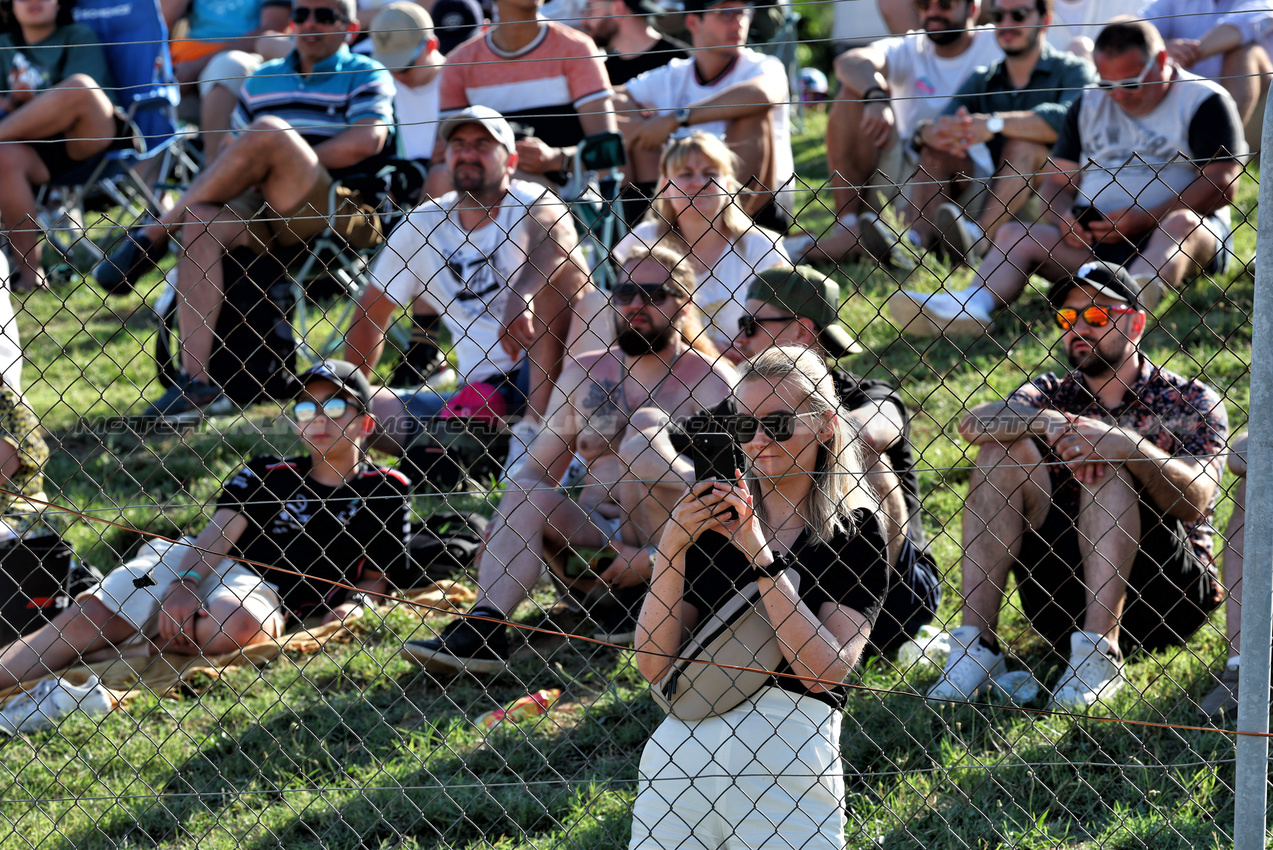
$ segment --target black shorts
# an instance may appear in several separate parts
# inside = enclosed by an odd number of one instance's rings
[[[112,151],[126,149],[139,149],[141,136],[134,125],[125,118],[124,114],[117,109],[114,114],[115,130],[115,137],[105,150],[85,160],[75,160],[68,154],[65,137],[61,135],[38,141],[31,145],[50,173],[50,181],[55,183],[76,181],[90,177],[87,173],[81,176],[73,174],[78,169],[82,169],[91,164],[95,165],[101,156]]]
[[[935,563],[930,553],[906,539],[900,552],[893,576],[893,583],[886,597],[870,635],[867,653],[883,655],[916,635],[921,627],[931,622],[939,608],[942,598],[941,584]]]
[[[752,219],[755,224],[784,236],[793,224],[793,217],[778,203],[776,198],[772,198],[752,215]]]
[[[1120,266],[1126,266],[1139,256],[1146,247],[1157,228],[1131,239],[1112,244],[1099,244],[1093,247],[1093,254],[1096,259],[1104,261]],[[1226,222],[1214,213],[1204,217],[1203,227],[1215,235],[1219,243],[1215,254],[1202,271],[1207,274],[1220,274],[1226,269],[1228,257],[1223,235],[1231,229]]]
[[[1120,646],[1126,656],[1139,649],[1150,651],[1185,643],[1223,599],[1223,591],[1214,571],[1195,551],[1180,519],[1167,516],[1143,497],[1139,506],[1141,529],[1140,547],[1130,573],[1120,632]],[[1069,647],[1062,642],[1073,632],[1081,628],[1086,604],[1082,579],[1078,532],[1074,524],[1078,503],[1078,484],[1066,469],[1048,467],[1053,480],[1053,506],[1040,529],[1026,531],[1018,563],[1014,567],[1023,613],[1036,631],[1067,655]]]

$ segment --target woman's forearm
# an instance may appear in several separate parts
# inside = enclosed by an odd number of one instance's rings
[[[665,533],[657,550],[650,586],[639,616],[634,647],[637,652],[637,666],[644,677],[652,683],[660,681],[666,674],[685,639],[691,624],[683,622],[686,608],[684,601],[685,586],[684,559],[690,541],[678,539],[685,536],[669,531]]]
[[[841,643],[830,629],[801,601],[794,585],[784,575],[776,579],[762,577],[758,581],[767,614],[776,631],[785,658],[795,674],[805,679],[804,685],[814,691],[826,690],[831,685],[820,685],[817,681],[839,683],[846,678],[860,651],[850,652],[854,642]]]

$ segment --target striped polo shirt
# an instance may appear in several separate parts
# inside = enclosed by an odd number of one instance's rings
[[[503,51],[492,41],[490,29],[456,48],[448,57],[441,74],[440,108],[443,116],[473,105],[489,106],[551,146],[562,147],[576,144],[584,136],[577,110],[589,102],[613,94],[602,54],[587,35],[553,21],[543,21],[536,39],[515,53]]]
[[[287,121],[312,146],[333,138],[360,120],[377,119],[390,127],[391,134],[378,158],[391,156],[396,148],[392,127],[394,123],[393,101],[395,86],[390,74],[380,63],[368,56],[353,53],[343,44],[336,53],[316,64],[312,73],[306,77],[300,72],[299,55],[294,51],[284,58],[265,63],[244,82],[232,121],[232,130],[239,132],[260,116],[271,115]],[[366,172],[368,162],[364,161],[353,168]]]

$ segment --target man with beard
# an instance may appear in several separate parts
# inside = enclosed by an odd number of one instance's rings
[[[835,64],[841,90],[830,108],[827,130],[827,153],[837,221],[815,244],[810,236],[788,244],[793,260],[856,257],[866,253],[881,261],[906,264],[909,259],[894,235],[877,217],[883,206],[897,196],[917,166],[916,148],[911,144],[921,121],[934,118],[976,67],[991,65],[1004,57],[990,26],[974,27],[978,12],[977,0],[915,0],[923,15],[923,30],[883,39],[840,55]],[[990,176],[992,169],[989,152],[982,144],[969,150],[980,177]]]
[[[652,571],[653,548],[672,509],[693,477],[692,465],[676,454],[664,425],[670,419],[713,407],[729,395],[737,376],[726,360],[695,348],[702,329],[692,306],[693,273],[683,258],[664,248],[635,250],[623,264],[624,280],[611,295],[618,344],[568,364],[559,378],[546,427],[532,445],[525,464],[503,494],[487,544],[478,561],[478,597],[468,615],[452,621],[435,639],[408,641],[403,656],[435,672],[499,673],[507,667],[511,649],[506,623],[549,565],[556,576],[579,593],[611,591],[612,613],[599,623],[599,639],[630,644],[635,632],[635,617]]]
[[[1218,83],[1198,77],[1175,66],[1157,30],[1145,20],[1118,19],[1101,30],[1093,49],[1099,84],[1082,92],[1065,115],[1040,192],[1047,205],[1042,219],[1029,225],[1014,221],[1002,225],[968,289],[927,293],[901,290],[888,303],[897,324],[909,334],[986,333],[992,322],[992,310],[1013,304],[1033,273],[1053,281],[1063,279],[1094,258],[1125,266],[1140,288],[1140,303],[1152,313],[1165,291],[1177,291],[1192,274],[1219,275],[1227,269],[1232,225],[1228,206],[1234,201],[1246,147],[1242,124],[1232,97]]]
[[[1003,401],[975,406],[959,425],[960,436],[979,448],[963,515],[962,625],[953,630],[952,650],[941,677],[927,694],[934,701],[974,699],[1005,671],[1005,655],[995,635],[1009,573],[1016,575],[1021,611],[1034,628],[1070,661],[1052,692],[1051,707],[1079,711],[1110,698],[1124,685],[1123,654],[1136,648],[1148,651],[1184,643],[1223,598],[1213,561],[1212,522],[1226,448],[1229,419],[1215,390],[1150,363],[1139,349],[1147,319],[1136,285],[1123,269],[1095,261],[1049,291],[1072,374],[1038,376]]]
[[[1026,203],[1070,105],[1097,78],[1091,62],[1050,47],[1044,37],[1052,18],[1052,0],[996,0],[990,10],[997,42],[1004,53],[1004,60],[975,70],[935,119],[919,121],[914,142],[919,151],[919,179],[911,189],[911,204],[904,219],[913,231],[912,242],[928,248],[940,237],[952,262],[961,263],[983,255],[996,230]],[[977,169],[970,153],[976,145],[987,145],[996,170],[982,196],[980,213],[969,218],[957,201]]]
[[[600,321],[588,324],[603,298],[587,278],[571,216],[563,203],[544,187],[511,178],[519,160],[511,126],[497,111],[477,105],[445,118],[438,131],[457,190],[415,208],[394,231],[372,270],[372,281],[361,294],[355,321],[347,336],[346,359],[372,374],[383,352],[386,328],[398,308],[413,310],[416,328],[436,343],[440,324],[449,330],[461,384],[484,384],[484,395],[498,394],[501,416],[526,416],[514,428],[514,438],[527,445],[538,430],[535,424],[545,411],[567,346],[576,353],[605,347],[611,338]],[[425,387],[408,390],[379,389],[372,408],[383,427],[373,446],[398,454],[422,433],[425,422],[442,411],[449,398]]]
[[[666,65],[671,59],[687,57],[685,45],[658,33],[650,24],[650,16],[658,13],[657,4],[651,0],[590,0],[586,6],[587,14],[580,22],[580,26],[606,53],[605,65],[612,85],[619,86],[642,73]]]

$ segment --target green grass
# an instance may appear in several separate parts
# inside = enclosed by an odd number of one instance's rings
[[[0,743],[0,847],[332,847],[587,847],[591,850],[626,847],[639,752],[660,718],[627,654],[532,635],[509,677],[484,688],[469,680],[436,681],[396,657],[401,640],[422,633],[419,619],[399,610],[348,647],[280,660],[262,672],[242,670],[164,698],[146,696],[100,723],[72,720],[57,730]],[[1233,809],[1233,740],[1224,734],[1033,715],[994,705],[935,710],[917,698],[936,675],[931,667],[899,672],[876,660],[862,671],[860,684],[889,692],[854,691],[843,719],[851,848],[1187,848],[1227,846]],[[272,445],[285,452],[292,441],[273,404],[189,432],[145,437],[113,431],[109,421],[157,391],[149,358],[155,327],[139,296],[104,304],[89,285],[69,283],[27,298],[18,320],[27,349],[27,394],[50,432],[49,491],[59,503],[126,526],[166,533],[198,527],[220,480],[245,457]],[[925,521],[947,582],[943,621],[955,615],[960,516],[970,458],[952,427],[967,406],[1004,395],[1033,373],[1057,366],[1041,293],[1032,288],[989,338],[966,344],[902,339],[880,310],[896,282],[865,265],[835,271],[848,296],[842,315],[870,349],[847,365],[897,382],[917,413],[912,438],[920,451]],[[1234,430],[1245,424],[1253,279],[1241,268],[1214,283],[1198,283],[1166,307],[1144,343],[1151,357],[1184,374],[1198,374],[1224,394]],[[1115,704],[1115,718],[1192,725],[1203,672],[1223,653],[1219,617],[1186,647],[1139,660],[1129,668],[1133,684]],[[563,707],[535,723],[481,735],[467,720],[543,686],[564,689]],[[135,533],[79,519],[68,530],[78,552],[108,568],[138,540]],[[815,185],[825,178],[821,117],[812,113],[795,148],[799,172]],[[1003,624],[1021,659],[1045,679],[1058,672],[1039,642],[1009,610]],[[800,224],[816,229],[830,221],[827,196],[806,195]],[[1244,176],[1238,208],[1253,217],[1255,182]],[[1237,236],[1240,256],[1254,256],[1254,228],[1244,223]],[[490,509],[490,497],[463,496],[465,506]],[[937,288],[939,275],[924,271],[912,283]],[[419,510],[433,510],[439,500],[421,498]],[[1231,508],[1221,503],[1220,529]]]

